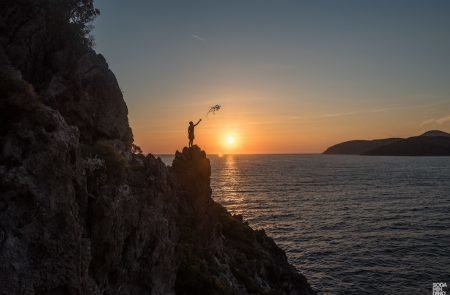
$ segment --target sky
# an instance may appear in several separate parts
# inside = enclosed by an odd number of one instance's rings
[[[450,130],[450,1],[378,0],[374,1],[360,0],[330,1],[272,0],[136,1],[96,0],[95,5],[102,12],[94,22],[95,49],[104,55],[117,78],[129,110],[129,118],[135,141],[145,152],[156,154],[171,154],[188,144],[187,133],[188,122],[204,119],[195,129],[195,143],[210,154],[247,153],[320,153],[329,146],[346,140],[414,136],[431,129]],[[209,108],[218,103],[223,108],[215,114],[205,115]]]

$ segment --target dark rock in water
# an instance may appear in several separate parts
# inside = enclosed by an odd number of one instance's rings
[[[8,5],[1,4],[0,41],[0,239],[0,294],[314,294],[305,278],[289,264],[283,251],[262,231],[254,231],[238,217],[233,217],[220,205],[211,199],[210,177],[211,167],[205,153],[195,146],[176,154],[172,167],[166,167],[160,159],[131,152],[132,134],[128,124],[127,109],[116,80],[102,56],[82,44],[83,40],[61,34],[63,28],[74,31],[69,25],[56,27],[46,22],[54,20],[45,13],[54,8],[45,1],[7,1]]]

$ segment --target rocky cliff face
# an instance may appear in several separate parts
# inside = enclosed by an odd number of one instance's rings
[[[237,216],[232,216],[220,205],[211,199],[210,177],[211,169],[205,153],[196,147],[177,152],[172,167],[167,167],[153,156],[133,153],[131,129],[128,124],[127,109],[116,79],[102,56],[70,39],[53,38],[53,31],[47,27],[46,7],[21,7],[25,1],[17,1],[1,10],[0,37],[0,294],[313,294],[306,280],[288,263],[285,255],[263,231],[254,231]]]

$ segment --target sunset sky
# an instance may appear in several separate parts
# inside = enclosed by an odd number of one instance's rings
[[[129,117],[137,145],[154,154],[171,153],[187,144],[188,121],[196,121],[204,116],[210,106],[219,104],[223,107],[217,114],[208,116],[196,129],[196,142],[209,153],[316,153],[335,143],[351,139],[366,139],[413,136],[431,129],[450,131],[450,1],[391,1],[335,1],[266,0],[142,1],[96,0],[96,5],[102,13],[93,24],[96,50],[104,55],[119,82],[129,109]]]

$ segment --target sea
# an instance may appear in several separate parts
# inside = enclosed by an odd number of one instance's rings
[[[286,253],[289,261],[306,277],[313,288],[320,294],[433,294],[433,283],[445,283],[449,287],[442,290],[450,294],[450,157],[397,157],[338,155],[301,155],[209,155],[212,168],[211,182],[214,200],[222,204],[233,214],[241,214],[251,227],[265,230]],[[173,157],[162,156],[163,161],[170,165]]]

